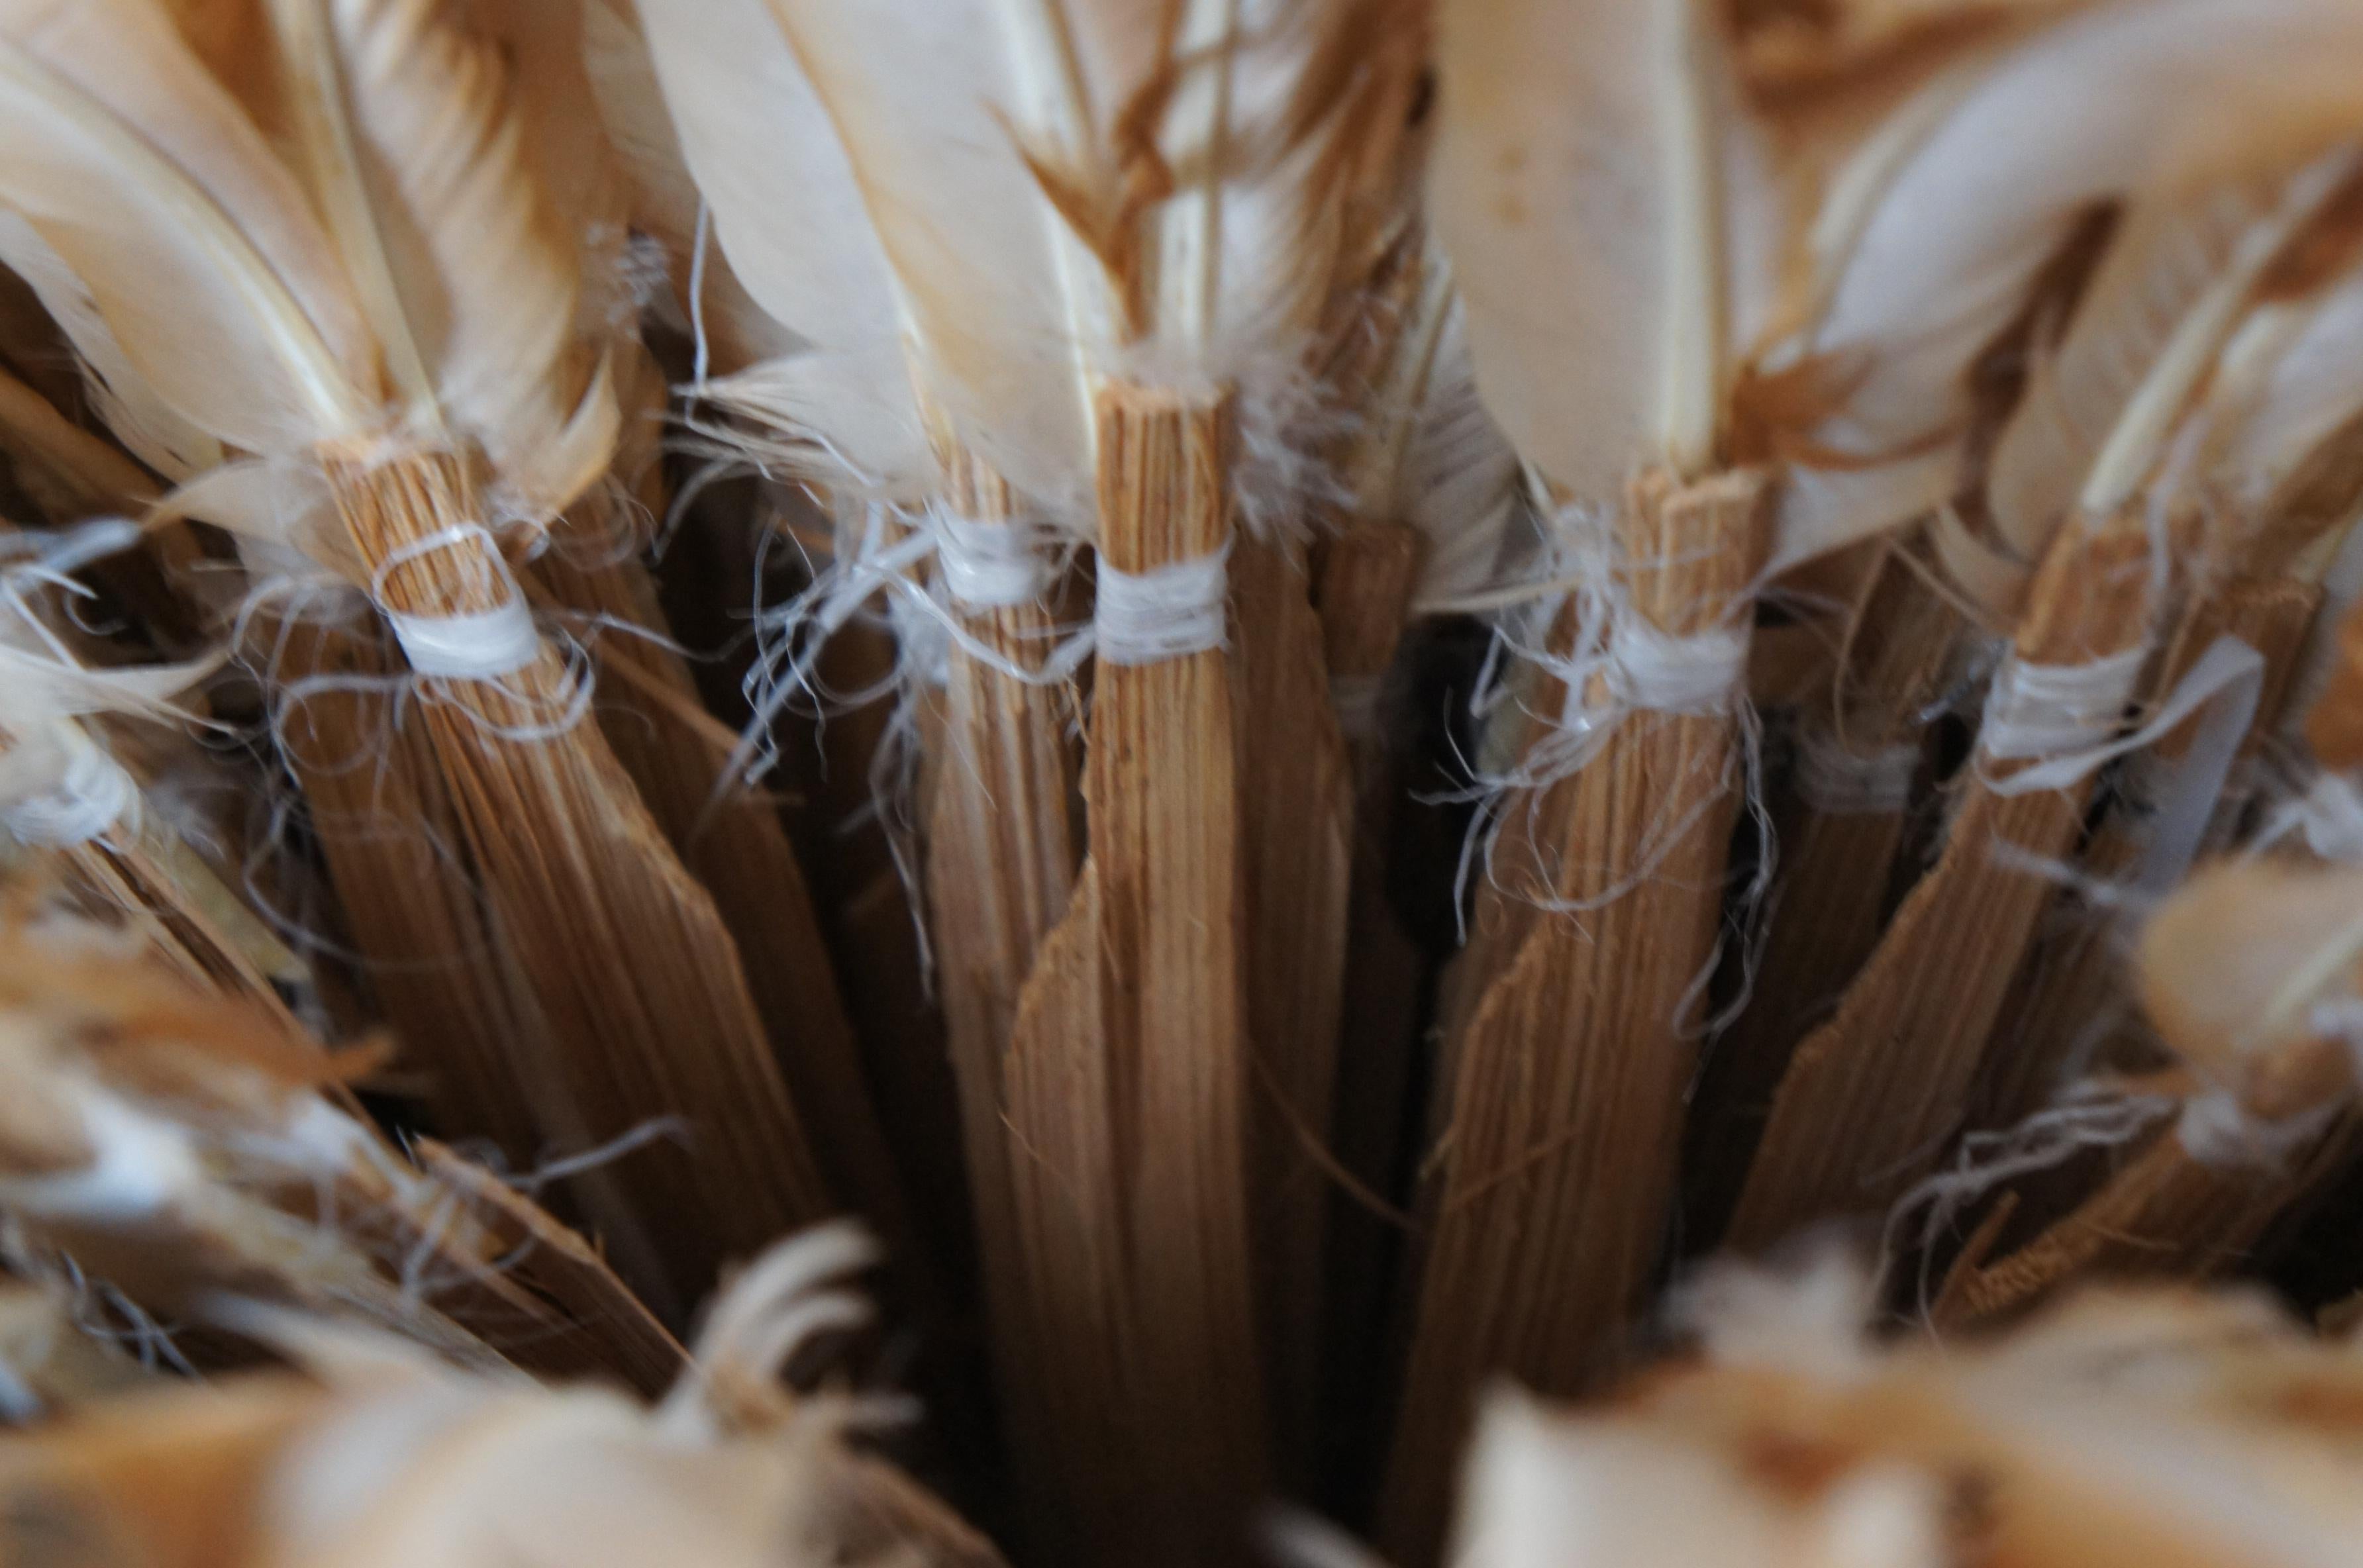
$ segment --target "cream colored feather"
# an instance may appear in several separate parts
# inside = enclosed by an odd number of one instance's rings
[[[2250,510],[2259,507],[2315,452],[2363,413],[2363,268],[2352,268],[2316,294],[2299,300],[2277,302],[2257,312],[2224,354],[2224,368],[2209,414],[2223,431],[2206,469],[2235,503]]]
[[[904,321],[886,259],[838,135],[780,24],[763,0],[641,0],[649,53],[678,128],[681,149],[711,211],[714,237],[737,279],[768,315],[792,335],[795,349],[745,373],[756,383],[742,390],[757,413],[822,432],[855,472],[904,482],[926,469],[926,431],[911,388]]]
[[[2122,224],[2058,351],[2042,363],[1994,452],[1990,481],[1991,507],[2002,541],[2030,561],[2040,551],[2050,526],[2073,508],[2098,515],[2120,504],[2157,461],[2163,440],[2185,410],[2243,314],[2260,276],[2299,226],[2318,208],[2345,167],[2343,160],[2295,176],[2277,173],[2189,191],[2169,190],[2138,203]]]
[[[1715,459],[1738,345],[1763,325],[1779,253],[1767,222],[1778,211],[1754,127],[1737,110],[1723,34],[1691,0],[1586,0],[1581,4],[1484,4],[1446,7],[1440,19],[1438,57],[1445,106],[1429,193],[1437,226],[1454,258],[1467,307],[1470,342],[1488,403],[1521,454],[1557,485],[1593,503],[1614,502],[1633,471],[1658,464],[1694,476]]]
[[[1514,527],[1524,513],[1524,476],[1517,454],[1480,398],[1467,340],[1465,307],[1451,288],[1450,271],[1438,260],[1436,278],[1421,308],[1435,315],[1415,386],[1417,401],[1406,432],[1389,445],[1398,452],[1390,506],[1419,530],[1426,544],[1414,601],[1419,604],[1448,604],[1496,587],[1512,566]]]
[[[543,521],[596,479],[612,451],[617,414],[604,379],[587,388],[575,347],[582,238],[566,232],[562,215],[535,176],[525,108],[511,89],[514,74],[495,44],[456,28],[451,0],[333,0],[327,10],[335,57],[315,62],[334,79],[322,84],[320,113],[340,123],[338,135],[312,145],[350,145],[353,168],[322,171],[317,195],[358,278],[386,267],[394,288],[394,315],[372,312],[393,369],[413,347],[427,380],[416,388],[396,369],[395,381],[415,419],[432,419],[481,443],[511,503],[528,520]],[[282,16],[319,10],[316,0],[279,0]]]
[[[33,226],[16,213],[0,208],[0,262],[30,285],[73,347],[84,388],[103,423],[151,469],[177,480],[220,462],[220,444],[165,403],[138,373],[80,279]]]
[[[588,91],[628,191],[630,225],[659,246],[668,265],[671,293],[652,302],[669,326],[696,336],[701,352],[697,370],[708,375],[727,374],[801,351],[806,342],[782,327],[749,294],[705,225],[701,246],[701,215],[708,214],[669,115],[653,61],[630,0],[584,0],[582,21],[582,64]],[[693,281],[699,285],[697,299],[690,297]]]
[[[2353,128],[2360,107],[2351,84],[2363,57],[2363,11],[2341,0],[2117,0],[2039,32],[1971,83],[1951,76],[1930,85],[1941,113],[1902,112],[1907,134],[1874,140],[1834,187],[1860,216],[1824,229],[1832,248],[1817,258],[1826,306],[1803,340],[1844,391],[1836,409],[1811,432],[1814,443],[1867,469],[1802,470],[1783,509],[1776,558],[1792,562],[1908,518],[1944,500],[1958,479],[1957,448],[1969,414],[1969,365],[2021,309],[2031,282],[2091,204],[2164,188],[2194,189],[2260,166],[2293,164]]]
[[[1371,70],[1350,51],[1387,6],[1338,0],[1305,9],[1207,0],[1170,8],[1069,0],[843,6],[793,0],[641,0],[652,56],[733,270],[764,308],[813,347],[744,378],[764,408],[795,414],[875,478],[925,477],[920,407],[1023,490],[1080,525],[1088,519],[1092,392],[1104,375],[1226,379],[1257,355],[1307,353],[1343,256],[1358,240],[1352,198],[1379,171],[1348,154],[1410,73]],[[915,372],[924,404],[880,406],[890,359]]]
[[[1085,428],[1079,394],[1042,392],[1076,384],[1056,368],[1071,337],[1060,300],[1057,220],[1038,194],[996,109],[1024,61],[982,6],[949,6],[937,28],[892,5],[813,18],[756,0],[642,0],[650,51],[731,269],[769,313],[811,346],[761,372],[763,398],[837,443],[856,469],[904,482],[926,473],[926,431],[910,382],[912,355],[922,360],[928,390],[970,430],[996,432],[994,456],[1035,483],[1078,474]],[[889,69],[893,55],[864,64],[862,50],[911,45],[909,83]]]
[[[227,95],[203,72],[153,5],[120,0],[67,6],[13,0],[0,10],[0,133],[10,151],[0,171],[0,204],[17,209],[83,282],[131,362],[165,404],[226,443],[258,452],[362,436],[379,423],[376,354],[340,265],[291,178]]]
[[[272,13],[306,152],[292,170],[150,0],[102,0],[61,21],[26,0],[0,10],[0,107],[12,154],[0,170],[0,204],[18,211],[82,284],[124,361],[166,407],[225,445],[268,457],[364,444],[406,426],[414,436],[470,438],[491,458],[499,499],[517,516],[545,519],[603,470],[616,421],[605,380],[570,366],[573,252],[531,191],[517,115],[505,105],[499,57],[443,27],[439,7],[422,4],[283,5]],[[76,346],[105,358],[105,343],[84,332]]]

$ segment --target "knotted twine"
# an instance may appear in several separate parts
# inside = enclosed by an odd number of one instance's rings
[[[1456,895],[1465,909],[1467,881],[1480,856],[1494,886],[1493,859],[1511,798],[1524,793],[1532,802],[1600,757],[1621,725],[1637,715],[1694,716],[1741,714],[1743,763],[1749,778],[1749,809],[1760,815],[1759,736],[1743,691],[1749,639],[1744,624],[1727,618],[1689,634],[1666,633],[1634,607],[1620,578],[1603,562],[1535,601],[1496,629],[1470,710],[1480,721],[1490,718],[1513,691],[1502,670],[1506,658],[1520,660],[1562,686],[1560,704],[1514,765],[1498,770],[1475,769],[1471,787],[1455,797],[1478,804],[1456,879]],[[1531,897],[1528,901],[1547,912],[1581,912],[1603,906],[1646,881],[1713,799],[1711,794],[1669,829],[1652,829],[1651,845],[1632,874],[1596,896],[1579,900]],[[1552,651],[1550,632],[1571,612],[1574,625],[1564,654]],[[1769,854],[1758,878],[1759,893],[1770,876]]]

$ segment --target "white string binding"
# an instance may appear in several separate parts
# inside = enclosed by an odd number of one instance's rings
[[[1920,748],[1908,743],[1894,744],[1866,752],[1852,750],[1836,733],[1816,725],[1802,728],[1797,737],[1795,785],[1802,799],[1815,813],[1831,816],[1896,815],[1907,809],[1921,760]]]
[[[1501,886],[1493,858],[1514,797],[1537,803],[1551,786],[1579,772],[1603,754],[1618,727],[1634,714],[1738,715],[1736,765],[1747,810],[1761,817],[1759,731],[1745,692],[1749,624],[1741,617],[1683,635],[1667,634],[1633,608],[1614,565],[1594,551],[1571,553],[1568,591],[1529,602],[1495,633],[1470,708],[1482,720],[1521,689],[1500,674],[1504,659],[1519,659],[1562,684],[1557,717],[1514,764],[1500,769],[1477,768],[1464,798],[1477,802],[1456,876],[1456,899],[1465,910],[1468,879],[1481,860],[1489,879]],[[1656,875],[1664,858],[1715,801],[1713,790],[1679,821],[1652,823],[1630,875],[1589,899],[1524,896],[1532,906],[1549,914],[1581,914],[1613,902]],[[1739,900],[1741,908],[1756,908],[1769,887],[1773,857],[1767,854]],[[1570,608],[1576,618],[1566,655],[1550,651],[1551,634]],[[1714,972],[1710,962],[1681,1005],[1686,1014]]]
[[[1228,540],[1215,551],[1135,574],[1116,569],[1102,557],[1098,569],[1094,627],[1098,658],[1108,663],[1137,668],[1226,647]]]
[[[938,512],[931,520],[937,535],[937,557],[951,598],[967,608],[982,610],[1015,608],[1040,602],[1050,586],[1054,571],[1039,528],[1019,521],[986,522]]]
[[[2038,666],[2010,657],[1997,675],[1980,744],[1984,758],[2032,763],[2006,778],[1986,778],[1988,788],[2004,797],[2068,787],[2118,757],[2154,746],[2205,709],[2209,715],[2180,758],[2159,767],[2150,783],[2154,792],[2137,886],[2158,892],[2179,881],[2202,846],[2218,798],[2248,730],[2262,690],[2262,656],[2241,639],[2225,634],[2213,643],[2145,723],[2113,739],[2147,653],[2139,646],[2080,666]]]
[[[2226,1170],[2247,1167],[2277,1168],[2324,1128],[2340,1107],[2336,1101],[2307,1109],[2270,1122],[2250,1115],[2231,1090],[2216,1089],[2186,1099],[2175,1133],[2186,1154],[2203,1165]]]
[[[1606,689],[1604,707],[1613,710],[1705,716],[1727,712],[1745,674],[1749,642],[1742,629],[1725,623],[1686,635],[1667,634],[1640,614],[1629,613],[1614,617],[1602,657],[1586,675],[1602,679]],[[1588,696],[1578,696],[1580,687],[1570,685],[1569,702],[1591,712]]]
[[[2061,788],[2080,780],[2107,759],[2094,755],[2119,725],[2148,653],[2139,645],[2083,664],[2041,665],[2011,654],[1994,678],[1980,732],[1980,749],[1987,760],[2036,763],[2004,778],[1987,781],[1996,793],[2013,795]]]
[[[395,636],[413,672],[422,677],[491,681],[529,667],[539,656],[542,646],[532,612],[501,556],[494,537],[481,524],[449,525],[394,550],[372,572],[369,591]],[[485,559],[505,593],[501,603],[488,610],[440,615],[395,612],[385,605],[384,585],[392,571],[403,565],[470,542],[482,543]]]

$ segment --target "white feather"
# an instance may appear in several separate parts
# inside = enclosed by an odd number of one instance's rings
[[[1775,561],[1792,563],[1905,519],[1944,500],[1955,478],[1950,466],[1926,460],[1929,447],[1958,440],[1969,415],[1968,366],[2020,310],[2031,282],[2091,204],[2172,184],[2190,188],[2263,165],[2288,165],[2354,127],[2363,108],[2352,84],[2363,63],[2363,7],[2339,0],[2115,0],[2037,34],[1970,85],[1950,77],[1927,90],[1942,94],[1942,114],[1904,117],[1917,135],[1880,141],[1860,156],[1876,160],[1875,177],[1839,180],[1856,220],[1832,226],[1844,249],[1820,258],[1827,304],[1807,346],[1859,372],[1841,407],[1814,434],[1816,443],[1858,458],[1903,460],[1919,482],[1858,474],[1792,491],[1782,508]]]
[[[374,423],[373,355],[316,225],[261,138],[216,83],[203,75],[153,8],[126,0],[95,0],[62,10],[33,0],[4,0],[0,21],[0,204],[18,211],[85,285],[128,359],[166,406],[225,443],[260,451],[363,432]]]
[[[2310,300],[2272,307],[2277,320],[2260,323],[2274,337],[2268,365],[2260,367],[2255,384],[2224,416],[2233,432],[2211,467],[2244,505],[2259,506],[2320,446],[2363,413],[2363,268],[2357,268]]]
[[[762,379],[800,389],[793,401],[773,400],[818,429],[858,472],[904,480],[926,470],[926,434],[911,383],[903,316],[887,261],[844,149],[777,18],[763,0],[640,0],[649,52],[678,130],[681,149],[710,208],[714,235],[738,284],[789,336],[763,346],[788,350],[795,363],[763,369]]]
[[[1459,275],[1481,387],[1519,452],[1557,484],[1591,502],[1614,501],[1631,471],[1656,462],[1694,472],[1711,458],[1732,370],[1734,335],[1761,321],[1772,264],[1760,233],[1769,204],[1759,196],[1765,159],[1730,87],[1721,37],[1687,0],[1584,0],[1581,3],[1445,6],[1438,22],[1443,113],[1429,200]]]
[[[159,399],[138,372],[83,282],[29,223],[14,212],[0,210],[0,261],[29,285],[72,346],[92,403],[102,422],[143,462],[157,472],[177,480],[220,461],[220,443]]]

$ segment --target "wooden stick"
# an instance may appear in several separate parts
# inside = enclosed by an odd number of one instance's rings
[[[1237,762],[1247,925],[1248,1030],[1257,1058],[1249,1187],[1259,1250],[1257,1275],[1264,1315],[1265,1384],[1274,1427],[1274,1451],[1300,1483],[1311,1460],[1322,1327],[1325,1221],[1332,1192],[1330,1128],[1338,1058],[1352,848],[1353,782],[1323,654],[1323,626],[1309,600],[1304,555],[1282,545],[1241,538],[1232,556],[1234,756]]]
[[[743,780],[725,777],[738,736],[707,720],[685,660],[674,648],[650,579],[637,557],[571,558],[566,535],[577,531],[594,543],[634,536],[616,496],[596,494],[585,515],[560,523],[559,539],[533,563],[536,578],[562,605],[609,622],[595,649],[603,673],[623,677],[602,688],[601,732],[682,864],[709,893],[743,960],[745,974],[828,1188],[878,1226],[894,1255],[915,1268],[924,1262],[894,1165],[865,1080],[860,1054],[802,872],[772,801]]]
[[[2024,969],[1996,1041],[2009,1045],[1994,1052],[1978,1098],[1977,1121],[1985,1127],[2009,1127],[2040,1108],[2061,1085],[2061,1075],[2096,1029],[2108,1030],[2107,1010],[2113,1005],[2130,1010],[2130,1000],[2120,983],[2124,957],[2108,921],[2069,891],[2058,912],[2077,916],[2073,924]],[[2221,635],[2237,636],[2264,656],[2267,675],[2242,755],[2252,755],[2284,701],[2301,648],[2322,598],[2319,585],[2293,576],[2236,579],[2210,591],[2203,601],[2186,612],[2156,687],[2168,691]],[[2085,875],[2106,882],[2132,873],[2146,844],[2139,811],[2114,801],[2093,828],[2078,861]],[[2196,716],[2151,749],[2169,761],[2183,756],[2202,724]]]
[[[1783,1077],[1725,1240],[1743,1251],[1765,1248],[1813,1220],[1881,1210],[1929,1170],[1968,1110],[1967,1100],[2014,978],[2056,889],[2040,874],[1996,860],[1997,848],[2055,860],[2075,845],[2093,783],[2090,776],[2062,790],[2005,796],[1986,781],[2013,768],[1981,755],[1972,766],[1937,865],[1914,887],[1830,1021],[1803,1042]],[[2136,646],[2144,634],[2150,547],[2138,515],[2061,528],[2039,569],[2014,649],[2021,659],[2041,665],[2080,664]]]
[[[1697,1245],[1712,1243],[1735,1203],[1779,1085],[1798,1043],[1830,1010],[1878,944],[1912,818],[1906,809],[1826,809],[1801,795],[1777,827],[1777,883],[1747,1008],[1709,1054],[1693,1143],[1698,1169],[1691,1176],[1699,1197]],[[1940,690],[1964,623],[1891,547],[1865,600],[1829,714],[1804,713],[1799,723],[1814,732],[1803,744],[1829,745],[1861,757],[1923,742],[1921,712]]]
[[[1404,782],[1378,708],[1379,687],[1394,663],[1409,618],[1424,542],[1415,528],[1355,518],[1320,547],[1315,588],[1333,693],[1346,692],[1354,711],[1340,707],[1340,725],[1354,774],[1353,833],[1344,980],[1332,1135],[1337,1159],[1370,1196],[1389,1198],[1397,1191],[1412,1139],[1411,1114],[1430,959],[1399,918],[1389,887]],[[1402,1231],[1391,1217],[1375,1212],[1356,1195],[1338,1194],[1331,1204],[1324,1363],[1329,1446],[1352,1449],[1335,1457],[1354,1469],[1375,1465],[1384,1439],[1371,1430],[1383,1382],[1370,1369],[1385,1364],[1386,1321]]]
[[[684,1348],[611,1270],[596,1248],[517,1189],[431,1139],[417,1139],[411,1145],[422,1167],[435,1181],[466,1199],[470,1218],[494,1242],[504,1278],[549,1309],[538,1322],[499,1332],[465,1302],[445,1302],[444,1310],[525,1370],[548,1377],[612,1376],[650,1397],[669,1388],[687,1366]]]
[[[1404,1397],[1381,1514],[1382,1539],[1396,1562],[1426,1562],[1436,1546],[1450,1475],[1479,1384],[1500,1372],[1544,1393],[1568,1393],[1599,1372],[1618,1329],[1637,1305],[1663,1241],[1673,1191],[1681,1108],[1694,1060],[1687,1013],[1716,948],[1729,836],[1739,801],[1739,730],[1730,715],[1637,712],[1625,716],[1591,764],[1513,812],[1509,827],[1530,836],[1500,858],[1514,882],[1481,891],[1449,1037],[1450,1101]],[[1728,474],[1683,487],[1659,473],[1636,482],[1619,524],[1631,609],[1675,636],[1728,624],[1757,569],[1762,483],[1752,474]],[[1555,714],[1562,696],[1554,679],[1534,695],[1535,712]],[[1551,914],[1534,907],[1537,897],[1590,904],[1581,914]],[[1553,636],[1571,634],[1571,610]]]
[[[927,897],[943,1009],[960,1101],[962,1133],[996,1389],[1021,1485],[1033,1481],[1057,1452],[1038,1393],[1059,1375],[1043,1364],[1063,1353],[1032,1340],[1014,1160],[1026,1157],[1007,1136],[1005,1073],[1022,992],[1046,940],[1067,909],[1083,850],[1075,751],[1068,740],[1077,693],[1017,679],[955,645],[949,653],[943,727],[928,793]],[[1057,613],[1050,603],[1028,603],[962,611],[968,633],[1015,668],[1038,669],[1054,646]],[[946,501],[956,515],[975,523],[1017,526],[1018,502],[1000,477],[970,454],[946,450]]]
[[[1949,1331],[2023,1309],[2071,1283],[2136,1277],[2195,1283],[2238,1259],[2280,1215],[2329,1176],[2351,1165],[2359,1128],[2353,1111],[2343,1112],[2278,1162],[2226,1165],[2201,1161],[2176,1134],[2172,1120],[2071,1210],[1993,1258],[1999,1226],[1984,1227],[1950,1269],[1929,1312],[1936,1327]],[[2281,1114],[2297,1114],[2311,1106],[2285,1106]],[[2269,1120],[2261,1107],[2250,1111]]]
[[[654,1148],[634,1157],[631,1213],[597,1215],[603,1226],[646,1219],[677,1289],[700,1291],[726,1262],[827,1210],[828,1202],[808,1143],[766,1039],[734,946],[711,899],[680,864],[596,728],[565,723],[576,673],[546,644],[533,663],[499,681],[448,680],[438,700],[418,704],[419,726],[448,787],[447,801],[501,950],[557,1047],[545,1071],[516,1074],[537,1111],[555,1097],[569,1122],[580,1116],[608,1136],[655,1117],[677,1116],[686,1122],[691,1148]],[[480,512],[467,473],[452,458],[428,452],[367,466],[327,462],[332,498],[362,556],[381,575],[381,605],[397,614],[437,616],[497,612],[514,591],[478,539],[416,554]]]
[[[1262,1471],[1262,1419],[1247,1195],[1249,1076],[1232,698],[1224,654],[1212,650],[1141,665],[1099,664],[1086,767],[1091,847],[1065,916],[1051,933],[1021,1000],[1006,1079],[1018,1216],[1027,1240],[1028,1293],[1059,1453],[1051,1477],[1068,1506],[1051,1518],[1074,1562],[1183,1562],[1232,1556]],[[1132,574],[1210,555],[1228,541],[1229,400],[1112,385],[1097,403],[1100,553],[1108,566]]]

